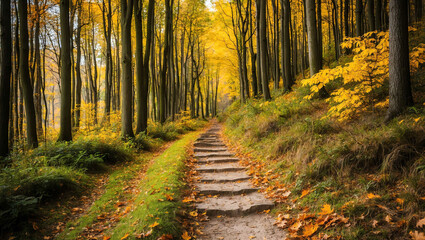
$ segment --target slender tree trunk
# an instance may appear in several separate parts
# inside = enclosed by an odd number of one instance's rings
[[[266,2],[261,0],[256,0],[260,2],[259,5],[260,16],[259,20],[260,24],[259,29],[260,39],[260,46],[261,50],[260,51],[261,73],[261,78],[263,90],[264,98],[267,101],[271,99],[271,97],[268,82],[269,79],[268,74],[268,70],[267,57],[268,53],[267,48],[267,41],[266,20]]]
[[[420,21],[422,19],[423,11],[423,3],[422,1],[424,0],[415,0],[415,11],[416,21]]]
[[[375,0],[375,7],[374,11],[375,19],[375,24],[376,30],[381,31],[382,29],[382,17],[381,19],[382,11],[382,0]]]
[[[8,128],[9,122],[10,94],[11,73],[12,67],[12,46],[11,23],[11,5],[10,0],[3,0],[0,4],[0,23],[1,59],[2,61],[0,67],[0,127],[0,157],[9,155],[9,147],[8,143],[9,139],[8,135],[9,127]]]
[[[283,63],[282,70],[283,68],[285,74],[283,75],[285,76],[284,83],[284,87],[285,91],[290,91],[293,84],[293,79],[291,69],[290,38],[289,24],[290,20],[290,4],[289,0],[281,0],[282,10],[283,8],[282,14],[283,18],[282,25],[282,32],[283,36],[282,47],[282,57],[283,61],[281,62]]]
[[[121,0],[121,19],[122,55],[122,90],[121,94],[122,98],[122,117],[121,138],[133,138],[134,136],[132,124],[133,122],[132,111],[133,107],[132,103],[133,99],[133,92],[132,85],[133,87],[132,64],[131,35],[131,27],[133,7],[133,0]]]
[[[375,10],[374,1],[376,0],[367,0],[367,11],[368,27],[368,31],[372,31],[376,30],[375,21],[374,8]]]
[[[29,71],[29,65],[28,61],[29,57],[29,44],[28,46],[29,39],[28,34],[27,11],[27,0],[20,0],[18,1],[20,24],[20,60],[20,70],[21,94],[25,100],[25,105],[27,124],[27,133],[28,145],[33,148],[39,147],[38,146],[35,111],[33,97],[33,91],[30,78]]]
[[[77,4],[78,12],[77,28],[76,37],[75,42],[76,40],[76,46],[77,50],[76,61],[75,70],[76,76],[75,103],[76,103],[75,110],[75,127],[78,128],[80,127],[81,111],[81,92],[82,88],[81,69],[80,64],[81,66],[81,39],[82,17],[82,4],[81,0],[79,0]]]
[[[388,121],[400,114],[408,107],[413,105],[413,100],[410,79],[409,52],[408,31],[408,4],[404,1],[394,0],[390,0],[390,27],[389,32],[390,36],[389,43],[390,54],[389,59],[389,108],[387,112],[386,121]]]
[[[350,0],[345,0],[344,7],[344,24],[345,32],[345,36],[350,36],[349,20],[350,4]]]
[[[318,48],[319,60],[318,58],[319,63],[319,67],[322,68],[323,64],[323,39],[322,20],[322,6],[321,1],[323,0],[317,0],[317,34]]]
[[[363,5],[362,0],[356,0],[356,36],[362,36],[363,34],[363,23],[362,25],[363,17]]]
[[[60,129],[58,141],[72,141],[72,133],[71,110],[71,59],[70,55],[71,51],[70,40],[69,12],[69,0],[60,0],[60,14],[61,36],[61,98],[61,106]]]
[[[165,24],[166,24],[165,28],[164,45],[163,59],[161,75],[160,92],[160,121],[162,124],[165,123],[167,114],[166,113],[166,109],[167,105],[166,103],[167,95],[166,97],[167,91],[166,85],[167,75],[167,68],[169,64],[168,60],[170,52],[170,36],[172,36],[172,12],[173,0],[165,0],[166,18]]]

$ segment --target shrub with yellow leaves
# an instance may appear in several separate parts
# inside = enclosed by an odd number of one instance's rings
[[[331,93],[331,97],[326,101],[331,104],[327,116],[336,118],[340,121],[345,121],[357,117],[362,113],[370,111],[373,112],[378,108],[385,108],[388,104],[388,100],[385,94],[385,98],[379,92],[387,82],[389,74],[389,32],[375,32],[367,33],[361,37],[349,38],[345,38],[341,46],[344,49],[351,49],[355,55],[352,62],[346,64],[332,69],[326,69],[322,70],[309,79],[305,79],[300,83],[304,86],[310,87],[310,94],[304,98],[310,100],[318,93],[321,88],[334,81],[342,81],[342,85]],[[410,58],[411,72],[417,71],[421,64],[425,63],[425,45],[421,44],[410,51]],[[409,31],[415,31],[411,27]]]

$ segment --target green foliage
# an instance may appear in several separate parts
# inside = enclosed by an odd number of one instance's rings
[[[80,169],[95,170],[103,169],[103,163],[113,164],[119,162],[131,161],[132,157],[128,149],[119,144],[109,144],[99,141],[89,140],[77,140],[77,141],[68,143],[64,142],[60,143],[55,143],[36,149],[34,153],[35,156],[44,156],[48,165],[53,166],[68,166]]]
[[[7,196],[9,197],[0,196],[0,233],[8,229],[12,228],[16,229],[17,228],[22,227],[19,223],[25,220],[29,217],[34,215],[36,211],[38,205],[39,199],[34,197],[28,197],[21,195],[15,196]]]

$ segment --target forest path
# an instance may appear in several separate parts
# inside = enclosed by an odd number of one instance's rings
[[[250,176],[245,172],[245,168],[239,164],[239,160],[233,153],[229,152],[220,135],[221,130],[221,126],[216,123],[198,138],[194,145],[194,157],[197,159],[196,170],[199,174],[195,186],[201,201],[196,204],[197,212],[206,212],[210,221],[203,222],[201,226],[202,235],[197,238],[202,240],[217,239],[241,240],[252,239],[257,239],[278,240],[285,239],[286,235],[284,231],[273,225],[274,219],[266,214],[260,212],[273,208],[274,204],[271,200],[266,199],[250,182]]]

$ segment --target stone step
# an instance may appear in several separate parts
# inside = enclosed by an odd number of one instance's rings
[[[243,167],[242,168],[239,164],[233,163],[216,163],[218,164],[214,164],[200,165],[196,167],[196,171],[201,172],[215,172],[217,173],[222,172],[229,172],[242,171],[247,169]]]
[[[225,163],[238,162],[239,160],[238,158],[226,157],[213,157],[215,158],[210,158],[200,159],[196,162],[199,164],[203,164],[218,163]]]
[[[256,192],[260,189],[252,186],[252,184],[248,181],[242,181],[244,182],[228,183],[208,183],[210,184],[202,183],[197,183],[196,186],[197,190],[200,194],[209,195],[235,195],[246,194]]]
[[[249,180],[250,178],[251,177],[244,172],[231,172],[213,173],[203,172],[205,173],[200,173],[199,176],[200,177],[199,181],[205,183],[211,183],[215,182],[216,183],[235,182]]]
[[[205,148],[207,147],[195,147],[194,150],[194,152],[223,152],[227,151],[227,148],[223,147]]]
[[[195,142],[194,145],[196,147],[225,147],[226,145],[220,142],[213,143],[205,142]]]
[[[219,152],[215,153],[196,153],[195,152],[194,157],[201,159],[199,158],[205,158],[222,157],[233,157],[234,155],[233,153],[227,152]]]
[[[272,208],[275,204],[270,200],[266,199],[261,193],[256,192],[245,195],[225,196],[207,198],[202,202],[195,204],[199,212],[203,212],[206,211],[207,215],[210,216],[224,215],[233,217],[240,216],[244,216],[248,214],[258,212]]]

